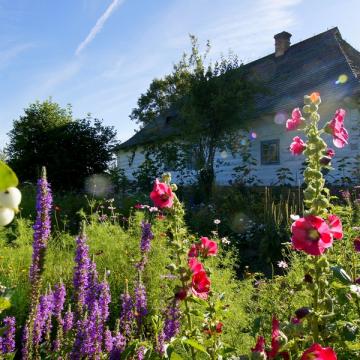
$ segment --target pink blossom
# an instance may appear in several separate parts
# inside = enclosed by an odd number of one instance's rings
[[[329,348],[324,348],[320,345],[316,343],[314,343],[311,347],[306,350],[302,355],[301,360],[337,360],[337,358],[336,354],[333,349]]]
[[[328,224],[330,228],[330,231],[334,238],[337,239],[342,239],[343,237],[342,224],[340,219],[335,215],[328,215]]]
[[[291,151],[293,155],[298,155],[302,154],[306,147],[306,145],[302,139],[298,136],[297,136],[293,138],[293,141],[290,146],[290,151]]]
[[[173,204],[174,197],[174,193],[173,193],[171,188],[168,184],[161,182],[157,179],[156,179],[152,192],[150,193],[150,197],[156,207],[161,208],[171,208]]]
[[[286,127],[287,131],[292,131],[298,129],[300,125],[304,122],[304,118],[303,120],[302,116],[301,112],[299,108],[295,108],[292,112],[292,116],[290,120],[289,118],[286,123]]]
[[[214,256],[217,254],[218,250],[218,246],[216,242],[208,239],[207,237],[201,237],[201,246],[200,248],[203,256],[205,257],[210,256]]]
[[[337,109],[334,118],[327,124],[327,128],[328,128],[333,137],[333,142],[335,146],[339,148],[343,148],[347,143],[348,145],[348,140],[349,136],[347,131],[344,126],[344,120],[346,113],[347,112],[343,109]]]

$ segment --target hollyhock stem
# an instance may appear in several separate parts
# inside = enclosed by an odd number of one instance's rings
[[[313,259],[315,271],[315,276],[313,288],[313,313],[311,326],[312,328],[313,341],[316,343],[319,341],[319,331],[318,316],[319,294],[319,276],[318,257],[314,256]]]

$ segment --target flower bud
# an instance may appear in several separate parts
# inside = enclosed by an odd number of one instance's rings
[[[320,120],[320,116],[317,112],[313,112],[310,117],[311,121],[318,122]]]
[[[307,114],[311,112],[310,105],[305,105],[303,108],[303,112]]]
[[[304,98],[304,104],[306,105],[310,105],[312,101],[309,95],[305,95]]]
[[[332,159],[330,156],[323,156],[320,160],[320,164],[323,166],[325,166],[329,165]]]
[[[15,214],[15,211],[12,209],[5,207],[0,207],[0,226],[5,226],[9,224],[13,219]]]
[[[295,311],[295,316],[296,314],[297,319],[302,319],[306,316],[311,312],[309,308],[307,307],[303,307],[301,308],[300,308]]]
[[[170,184],[171,180],[171,173],[167,172],[166,172],[164,173],[163,173],[162,177],[162,181],[168,184]]]
[[[314,103],[313,103],[309,105],[310,107],[310,111],[313,113],[318,111],[318,106]]]
[[[175,191],[173,192],[177,191],[178,188],[176,184],[174,183],[170,185],[172,186],[171,187],[172,191]]]

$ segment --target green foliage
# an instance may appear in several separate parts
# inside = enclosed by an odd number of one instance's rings
[[[112,127],[103,126],[100,120],[88,118],[79,120],[73,120],[70,106],[65,109],[48,99],[42,103],[38,102],[32,104],[25,110],[25,114],[13,122],[13,129],[9,132],[10,142],[6,150],[11,165],[22,181],[36,181],[42,166],[46,166],[49,176],[53,179],[52,184],[55,189],[78,189],[83,187],[85,179],[92,174],[105,172],[108,162],[112,159],[111,151],[115,143],[116,134]]]
[[[6,165],[6,163],[0,160],[0,191],[5,191],[7,188],[12,187],[16,187],[18,184],[18,179],[16,175],[10,167]]]

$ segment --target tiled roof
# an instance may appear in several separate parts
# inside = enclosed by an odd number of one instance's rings
[[[242,66],[242,70],[246,71],[249,80],[254,80],[264,84],[268,91],[266,95],[260,95],[255,98],[256,110],[257,114],[272,113],[282,110],[288,111],[292,108],[302,103],[304,94],[319,91],[324,99],[329,99],[338,102],[346,97],[351,96],[360,89],[360,53],[356,50],[343,39],[337,27],[329,30],[290,46],[284,55],[276,57],[274,53]],[[131,138],[119,146],[120,150],[166,138],[174,134],[174,129],[166,120],[167,116],[161,116],[139,131]],[[340,75],[347,75],[347,82],[336,86],[336,81]]]

